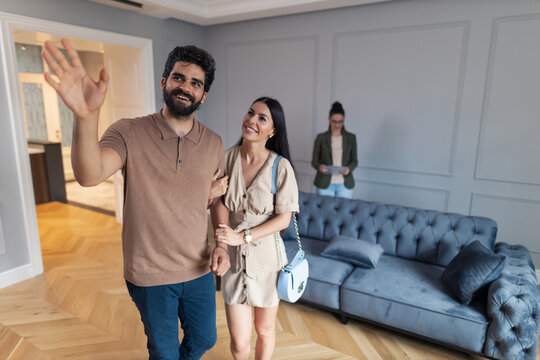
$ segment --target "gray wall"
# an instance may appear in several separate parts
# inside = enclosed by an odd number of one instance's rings
[[[499,241],[524,244],[532,251],[536,265],[540,265],[540,233],[536,227],[540,214],[540,168],[538,164],[540,123],[540,41],[540,1],[518,1],[456,0],[450,1],[404,0],[386,3],[209,27],[207,33],[208,50],[216,57],[218,68],[215,85],[205,106],[204,114],[209,125],[221,134],[226,145],[231,146],[239,137],[241,120],[252,99],[262,94],[278,97],[285,109],[292,154],[301,190],[312,191],[314,172],[310,165],[312,144],[315,134],[327,130],[329,106],[333,100],[342,101],[346,112],[346,127],[357,135],[359,166],[354,175],[356,180],[355,197],[433,209],[493,217],[499,224]]]

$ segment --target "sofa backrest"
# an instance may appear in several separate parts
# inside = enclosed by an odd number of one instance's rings
[[[385,254],[411,259],[442,266],[446,266],[463,247],[473,241],[478,240],[489,249],[493,249],[497,231],[497,223],[489,218],[434,211],[353,199],[338,198],[300,192],[299,197],[300,212],[297,217],[299,236],[328,242],[336,235],[346,236],[380,244],[383,248]],[[295,238],[292,223],[284,234],[284,240]]]

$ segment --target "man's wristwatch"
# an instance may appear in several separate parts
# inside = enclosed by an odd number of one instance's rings
[[[253,239],[251,233],[249,229],[245,229],[244,232],[243,239],[245,244],[249,244],[251,243]]]

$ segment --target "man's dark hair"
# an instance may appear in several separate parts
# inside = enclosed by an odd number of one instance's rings
[[[214,79],[215,67],[215,62],[212,56],[204,50],[192,45],[181,46],[175,48],[169,53],[162,76],[162,77],[167,80],[176,62],[186,62],[200,66],[205,73],[204,86],[204,91],[208,92]]]

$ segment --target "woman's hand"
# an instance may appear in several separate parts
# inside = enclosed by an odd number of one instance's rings
[[[219,176],[221,172],[221,169],[218,169],[215,173],[213,179],[212,178],[211,188],[209,196],[209,203],[215,198],[219,197],[223,195],[227,192],[228,186],[228,177],[227,175],[222,177],[218,179]]]
[[[347,167],[346,169],[342,170],[340,170],[340,173],[344,175],[348,175],[350,173],[350,169]]]
[[[321,173],[325,173],[329,171],[328,170],[326,166],[322,164],[320,165],[319,166],[319,170]]]
[[[219,227],[215,231],[214,239],[217,243],[233,246],[238,246],[244,244],[243,235],[242,233],[238,233],[231,229],[228,225],[224,224],[219,224]]]

